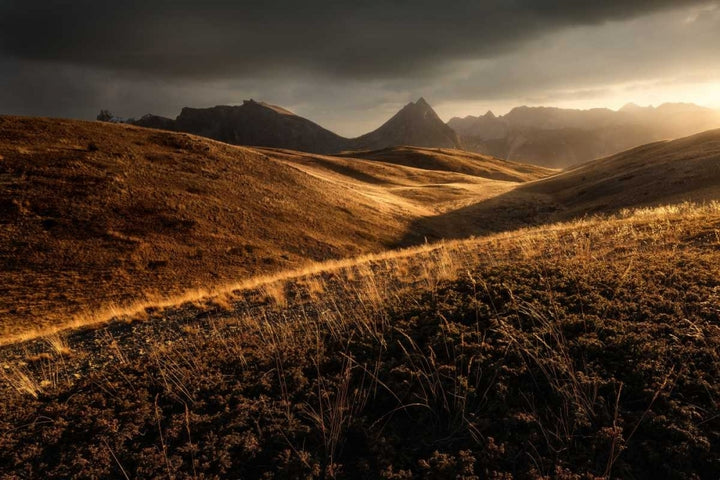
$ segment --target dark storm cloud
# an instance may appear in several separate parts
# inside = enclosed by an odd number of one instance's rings
[[[491,57],[552,29],[568,26],[598,24],[611,20],[627,18],[668,8],[703,2],[670,0],[624,0],[589,2],[573,0],[551,1],[510,0],[445,2],[420,0],[350,1],[197,1],[169,0],[165,1],[31,0],[0,0],[0,54],[17,59],[78,65],[159,76],[206,78],[226,78],[260,72],[316,72],[323,75],[358,78],[389,78],[441,69],[445,62],[469,58]]]
[[[720,42],[720,0],[586,1],[577,0],[545,1],[516,0],[432,2],[426,0],[348,1],[172,1],[0,0],[0,114],[13,114],[92,118],[104,107],[123,117],[152,113],[175,117],[182,107],[240,103],[243,99],[254,98],[282,105],[344,135],[358,135],[378,126],[406,102],[425,95],[445,119],[454,115],[479,114],[490,108],[503,110],[525,102],[561,102],[598,96],[597,106],[618,92],[618,84],[651,85],[663,80],[680,84],[679,76],[720,83],[720,63],[716,47]],[[638,91],[629,91],[628,101],[637,101]]]

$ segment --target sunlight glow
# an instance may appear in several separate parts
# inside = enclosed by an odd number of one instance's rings
[[[497,115],[503,115],[509,112],[512,108],[523,105],[532,106],[548,106],[571,109],[609,108],[616,110],[629,103],[634,103],[643,106],[658,106],[664,103],[693,103],[697,105],[720,110],[720,75],[717,80],[694,82],[663,82],[659,81],[625,84],[582,90],[551,91],[547,94],[517,98],[489,99],[470,102],[465,101],[440,103],[436,108],[440,116],[446,120],[455,116],[482,115],[491,110]]]

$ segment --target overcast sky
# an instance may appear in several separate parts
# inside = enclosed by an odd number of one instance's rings
[[[630,101],[643,105],[682,100],[720,108],[720,0],[618,0],[594,1],[472,0],[440,1],[414,0],[228,1],[144,0],[140,1],[64,0],[0,0],[0,114],[23,114],[93,119],[101,107],[126,118],[150,112],[175,118],[182,107],[237,104],[248,98],[279,104],[343,135],[354,136],[375,128],[406,103],[424,95],[443,118],[482,114],[490,108],[500,115],[519,104],[585,108],[605,106],[615,109]]]

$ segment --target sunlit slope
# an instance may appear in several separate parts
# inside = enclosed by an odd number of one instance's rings
[[[503,194],[517,187],[522,178],[534,176],[511,170],[517,166],[522,170],[523,166],[492,159],[483,164],[476,160],[476,174],[461,173],[456,170],[466,161],[463,151],[449,151],[444,154],[447,170],[436,168],[431,169],[401,164],[390,158],[388,162],[365,159],[360,152],[358,157],[334,157],[271,149],[268,154],[311,175],[331,183],[345,187],[377,200],[388,206],[393,205],[409,213],[422,217],[444,213],[476,202]],[[492,177],[499,176],[513,178],[507,171],[515,173],[515,180],[497,180]],[[403,146],[403,151],[412,152],[423,150]],[[548,173],[542,169],[537,170],[542,173]],[[467,235],[474,233],[466,229]]]
[[[540,179],[523,183],[496,195],[479,197],[477,201],[435,216],[418,218],[410,230],[427,232],[431,238],[463,238],[469,229],[477,234],[498,232],[528,226],[566,220],[591,214],[608,214],[627,208],[673,204],[686,201],[703,202],[720,199],[720,130],[715,130],[673,141],[653,143],[609,157],[589,162],[577,167]]]
[[[337,183],[331,183],[301,171],[256,150],[226,145],[197,137],[125,126],[75,121],[2,117],[0,123],[0,282],[5,290],[0,301],[0,316],[5,327],[20,320],[46,321],[48,315],[81,311],[114,302],[190,287],[203,287],[251,273],[277,270],[311,260],[333,258],[394,245],[405,232],[405,213]]]
[[[506,161],[487,155],[483,155],[455,149],[426,148],[403,146],[398,146],[379,150],[369,151],[347,152],[346,156],[378,161],[428,170],[454,172],[496,180],[515,181],[521,182],[533,180],[551,175],[557,171],[539,166]]]

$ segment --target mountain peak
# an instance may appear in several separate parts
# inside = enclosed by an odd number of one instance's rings
[[[433,108],[430,105],[425,99],[424,97],[420,97],[417,101],[413,102],[412,101],[405,105],[398,113],[406,112],[410,111],[415,112],[427,113],[428,112],[434,112]]]
[[[421,96],[416,102],[411,102],[401,109],[396,116],[413,116],[435,118],[439,121],[439,117],[430,104]]]
[[[653,110],[655,108],[652,106],[643,107],[633,102],[630,102],[621,107],[619,111],[624,112],[631,112],[629,113],[636,112]]]
[[[425,99],[421,97],[416,102],[407,104],[396,114],[378,129],[356,139],[360,149],[372,149],[383,148],[389,145],[409,145],[423,147],[459,148],[460,142],[455,132],[441,120],[437,114]]]

